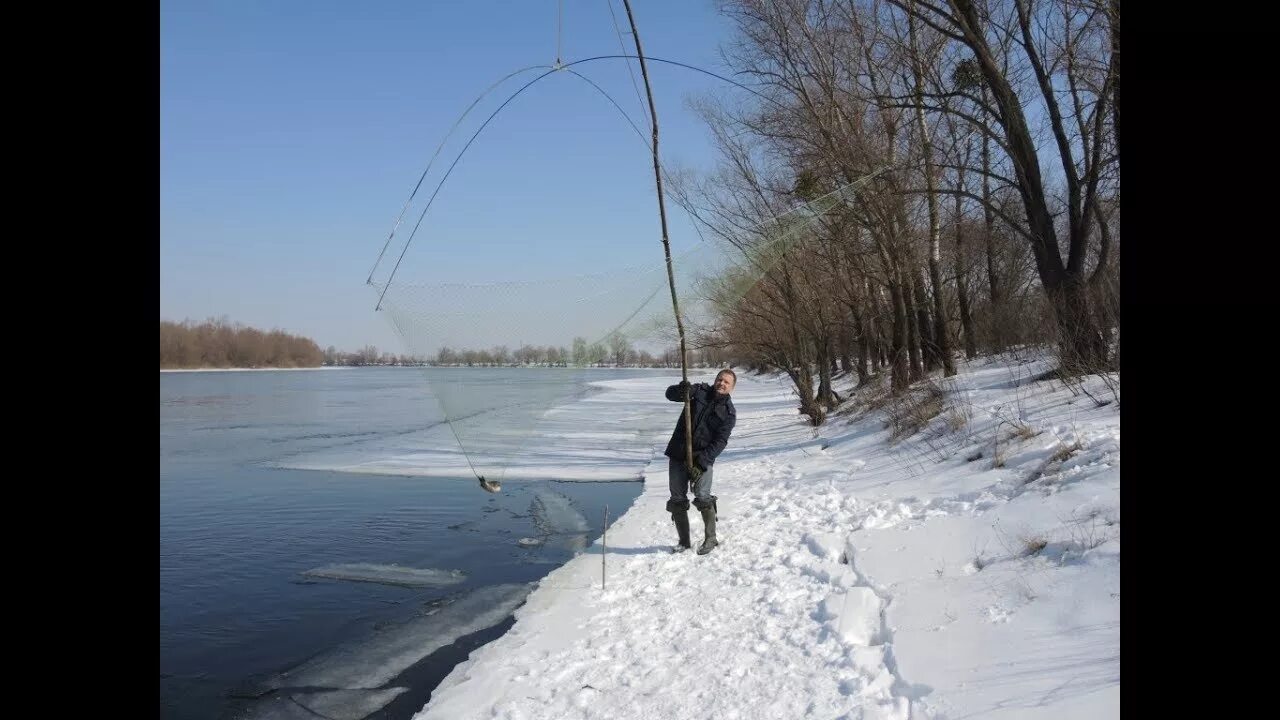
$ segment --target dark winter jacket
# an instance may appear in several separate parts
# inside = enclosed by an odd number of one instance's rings
[[[713,386],[705,383],[691,384],[691,414],[694,422],[692,442],[695,464],[704,470],[710,468],[719,454],[724,450],[736,422],[736,410],[729,396],[717,394]],[[686,459],[686,445],[685,416],[682,409],[674,432],[664,454],[668,457],[683,463]],[[666,399],[675,402],[683,402],[679,383],[666,389]]]

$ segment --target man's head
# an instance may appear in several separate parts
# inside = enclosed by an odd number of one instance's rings
[[[720,371],[717,375],[714,383],[714,387],[717,393],[721,395],[730,395],[736,384],[736,375],[732,369],[727,368]]]

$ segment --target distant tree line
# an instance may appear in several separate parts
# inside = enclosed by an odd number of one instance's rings
[[[224,319],[210,319],[198,325],[189,320],[180,322],[160,320],[160,369],[195,368],[285,368],[319,367],[325,356],[314,341],[279,330],[264,331],[237,323],[233,324]]]
[[[353,352],[342,352],[332,345],[322,351],[313,340],[274,330],[268,332],[229,321],[225,318],[210,319],[198,325],[189,320],[180,322],[160,320],[160,369],[203,368],[274,368],[390,366],[457,366],[480,367],[511,366],[546,366],[679,368],[679,349],[669,348],[657,353],[636,349],[619,333],[602,342],[589,343],[583,338],[575,338],[572,347],[525,345],[513,350],[506,345],[485,349],[457,349],[444,347],[431,357],[383,352],[373,345],[367,345]],[[728,353],[721,348],[709,347],[690,351],[690,365],[694,367],[721,367],[728,361]]]
[[[398,355],[379,351],[376,346],[367,346],[355,352],[341,352],[331,345],[324,351],[323,364],[327,366],[419,366],[486,367],[536,366],[547,367],[614,367],[679,368],[680,364],[678,348],[670,348],[657,352],[636,348],[622,335],[616,333],[602,342],[590,343],[584,338],[575,338],[571,347],[524,345],[514,349],[505,345],[484,349],[470,349],[442,347],[432,356]],[[696,367],[722,367],[728,360],[728,353],[721,348],[709,347],[690,351],[690,365]]]

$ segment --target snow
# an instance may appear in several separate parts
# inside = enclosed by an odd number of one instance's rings
[[[909,437],[892,440],[884,409],[836,412],[817,430],[805,423],[786,378],[740,374],[733,396],[739,422],[716,466],[719,547],[706,556],[668,553],[676,535],[668,513],[665,444],[671,427],[645,430],[650,456],[643,494],[609,529],[603,588],[600,540],[536,585],[507,634],[474,652],[445,679],[416,718],[503,718],[514,720],[577,718],[1106,718],[1119,716],[1120,426],[1118,404],[1104,378],[1089,378],[1080,392],[1057,381],[1031,381],[1049,364],[1003,357],[962,364],[959,376],[937,381],[945,390],[944,411]],[[589,399],[676,417],[679,408],[661,398],[669,378],[609,380],[609,392]],[[604,439],[629,430],[623,417],[613,426],[584,428]],[[690,513],[695,544],[701,540],[701,519]],[[590,457],[574,473],[592,476]],[[852,388],[849,377],[836,383],[843,395]]]

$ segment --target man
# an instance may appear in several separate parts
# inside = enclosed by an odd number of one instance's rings
[[[699,509],[705,524],[705,538],[697,552],[700,556],[708,553],[719,544],[716,538],[716,497],[711,492],[714,460],[724,450],[736,422],[736,411],[730,396],[736,384],[736,373],[726,368],[718,373],[713,385],[702,383],[691,385],[685,380],[666,389],[666,399],[683,403],[687,393],[690,399],[693,428],[692,441],[694,466],[688,467],[686,461],[686,422],[683,409],[664,454],[669,458],[670,498],[665,507],[671,514],[677,530],[679,543],[671,552],[681,552],[691,548],[688,510],[690,505],[687,495],[691,483],[694,496],[693,505]]]

